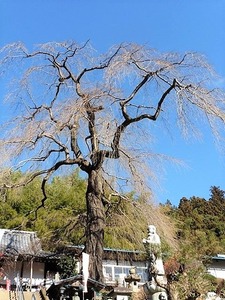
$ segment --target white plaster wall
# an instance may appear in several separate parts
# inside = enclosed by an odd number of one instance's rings
[[[216,277],[216,278],[220,278],[225,279],[225,261],[223,260],[219,260],[219,259],[217,260],[213,260],[211,264],[210,265],[207,269],[208,273]]]
[[[31,273],[32,271],[32,285],[38,285],[42,283],[44,278],[44,263],[38,262],[33,262],[32,270],[31,272],[31,268],[32,262],[31,261],[29,262],[24,262],[23,277],[24,281],[26,281],[30,283]]]

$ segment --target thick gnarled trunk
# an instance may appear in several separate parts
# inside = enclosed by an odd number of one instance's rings
[[[85,252],[90,255],[89,270],[89,277],[99,281],[103,281],[102,263],[103,251],[104,232],[105,222],[105,211],[104,206],[102,202],[103,190],[102,188],[103,182],[100,170],[92,170],[89,174],[88,181],[88,185],[86,194],[87,214],[86,239]]]

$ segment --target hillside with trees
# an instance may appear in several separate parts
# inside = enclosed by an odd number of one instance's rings
[[[183,197],[176,208],[169,201],[158,206],[141,197],[137,197],[134,193],[125,194],[111,199],[111,205],[107,211],[107,223],[105,234],[104,246],[114,248],[143,250],[142,240],[146,234],[148,224],[154,224],[158,229],[165,248],[169,255],[179,248],[188,253],[196,253],[201,258],[225,252],[225,192],[218,187],[213,186],[210,190],[210,199],[205,199],[194,196],[189,199]],[[0,228],[4,228],[36,231],[46,249],[52,250],[65,244],[72,244],[77,245],[84,244],[86,220],[85,196],[87,181],[80,177],[78,170],[68,175],[57,176],[47,185],[48,199],[43,207],[37,211],[42,195],[40,189],[40,181],[38,177],[28,185],[16,189],[2,190],[0,197],[1,204],[0,209]],[[19,172],[15,172],[10,175],[12,181],[17,182],[23,178],[24,174]]]
[[[161,206],[165,214],[169,215],[171,219],[176,225],[176,236],[179,246],[179,250],[165,260],[165,267],[169,282],[169,288],[172,295],[178,293],[181,299],[195,299],[198,295],[203,294],[207,291],[214,291],[219,295],[223,297],[225,292],[223,279],[217,280],[206,272],[206,267],[210,262],[212,256],[225,253],[225,224],[224,220],[225,198],[225,192],[218,187],[212,186],[210,190],[210,198],[206,199],[195,196],[188,199],[184,197],[181,199],[177,207],[173,206],[169,200]]]
[[[177,239],[184,244],[186,251],[190,250],[195,253],[198,253],[199,257],[207,256],[211,256],[216,254],[225,252],[225,218],[224,214],[225,208],[225,192],[218,187],[214,186],[210,188],[210,195],[209,199],[206,199],[194,196],[189,199],[183,197],[180,201],[178,207],[173,207],[169,201],[165,205],[167,213],[176,222],[177,232]]]
[[[86,179],[80,176],[78,170],[68,175],[63,175],[55,177],[47,186],[48,198],[44,206],[37,210],[41,203],[42,194],[40,190],[40,179],[37,178],[28,185],[13,189],[2,190],[0,197],[1,204],[0,209],[0,228],[16,229],[23,230],[31,230],[36,231],[42,242],[44,249],[54,251],[64,245],[83,245],[85,238],[85,230],[87,214],[85,204],[85,195],[87,183]],[[111,204],[106,213],[106,224],[104,243],[104,247],[133,250],[144,250],[142,243],[142,239],[146,236],[146,232],[148,224],[155,224],[162,237],[164,247],[174,247],[174,226],[168,227],[170,219],[161,212],[160,207],[158,207],[144,198],[138,197],[134,193],[130,193],[119,196],[114,196],[111,200]],[[25,174],[20,172],[15,172],[10,175],[12,181],[17,182],[24,179]]]

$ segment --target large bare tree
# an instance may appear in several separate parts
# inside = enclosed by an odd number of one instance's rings
[[[1,133],[1,154],[2,170],[11,168],[29,172],[26,182],[7,183],[7,173],[4,177],[2,188],[13,187],[28,183],[38,176],[42,177],[43,207],[47,197],[46,182],[64,167],[74,166],[78,167],[87,174],[86,204],[87,208],[85,251],[90,254],[90,276],[97,280],[102,280],[102,257],[106,211],[110,205],[110,193],[128,192],[129,186],[138,192],[144,191],[147,168],[155,158],[149,147],[152,143],[151,133],[160,134],[164,127],[168,128],[169,121],[175,127],[179,127],[184,134],[200,129],[200,123],[206,120],[217,137],[218,130],[225,122],[225,99],[223,91],[214,88],[215,79],[213,71],[202,56],[194,53],[179,54],[175,53],[161,53],[136,44],[122,44],[111,49],[105,55],[98,55],[88,42],[80,46],[73,42],[47,43],[30,52],[21,44],[8,45],[1,50],[1,72],[10,83],[10,92],[7,99],[12,99],[13,119],[7,123]],[[142,184],[137,191],[135,186],[137,182]],[[154,164],[149,175],[154,174]]]

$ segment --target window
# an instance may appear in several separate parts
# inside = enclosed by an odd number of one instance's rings
[[[112,281],[113,279],[113,275],[112,266],[103,266],[103,274],[107,282],[108,281]]]
[[[132,266],[128,266],[110,265],[103,265],[103,273],[106,281],[115,281],[129,275],[129,272]],[[141,280],[139,281],[141,282],[145,282],[147,279],[147,272],[146,267],[137,267],[136,270],[137,275],[139,275]]]
[[[120,274],[123,274],[123,268],[119,266],[114,266],[114,279],[118,279]]]

